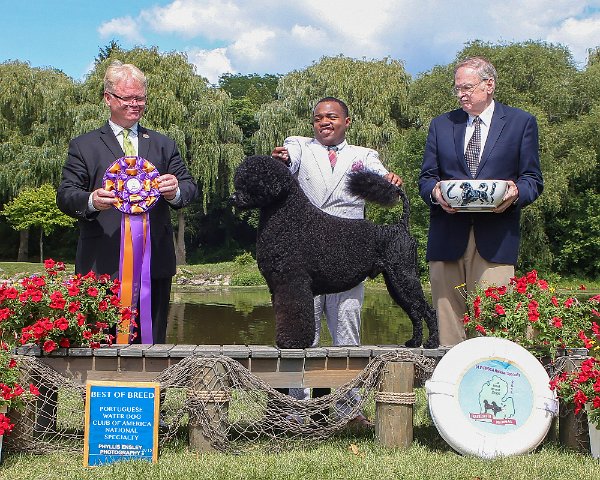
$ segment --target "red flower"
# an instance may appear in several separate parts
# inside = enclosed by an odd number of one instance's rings
[[[64,337],[60,339],[59,343],[60,347],[65,348],[69,348],[70,346],[70,341],[68,338],[64,338]]]
[[[576,391],[574,398],[575,408],[574,413],[577,414],[581,411],[583,407],[588,400],[588,398],[583,391],[579,390]]]
[[[53,351],[57,348],[57,344],[54,341],[50,340],[46,340],[43,345],[43,350],[44,352],[49,353]]]
[[[81,309],[81,302],[77,301],[74,301],[69,304],[67,309],[69,313],[74,313]]]
[[[558,328],[562,328],[563,325],[562,320],[561,318],[555,316],[555,317],[552,318],[552,323],[554,327]]]
[[[93,287],[89,287],[87,290],[87,294],[92,297],[97,297],[99,292],[99,291],[97,288]]]
[[[64,317],[60,317],[54,322],[54,326],[60,330],[63,331],[67,330],[69,328],[69,324],[68,320]]]
[[[566,308],[570,308],[573,304],[575,300],[572,297],[565,300],[564,305]]]
[[[2,413],[0,413],[0,436],[2,436],[11,432],[14,427],[14,424],[10,422],[9,418],[5,415]]]
[[[586,290],[586,286],[583,284],[582,284],[577,288],[580,290]]]
[[[500,304],[496,304],[495,307],[495,312],[499,315],[505,315],[506,312],[505,311],[504,307]]]
[[[479,324],[475,327],[477,331],[483,335],[486,335],[487,332],[483,326]]]
[[[30,393],[36,396],[37,396],[40,394],[39,390],[34,384],[30,383],[29,388]]]
[[[84,330],[82,334],[84,339],[89,340],[91,337],[92,339],[92,332],[89,330]]]
[[[69,296],[77,296],[80,292],[80,290],[78,286],[71,284],[73,285],[71,285],[67,287],[67,291]]]
[[[62,295],[63,294],[59,291],[50,294],[50,298],[51,300],[50,304],[50,308],[61,310],[65,308],[66,302]]]
[[[81,278],[88,279],[96,280],[96,275],[92,270],[85,275]]]
[[[538,321],[540,315],[538,310],[539,304],[536,300],[531,300],[528,306],[528,317],[529,321],[533,323]]]
[[[44,265],[45,269],[53,269],[56,263],[53,259],[47,259],[44,261]]]
[[[9,318],[10,317],[12,313],[10,309],[8,308],[1,308],[0,311],[0,322],[5,320]]]

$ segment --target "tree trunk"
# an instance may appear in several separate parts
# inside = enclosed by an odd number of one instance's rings
[[[43,249],[43,230],[41,227],[40,230],[39,242],[40,254],[40,263],[42,263],[44,262]]]
[[[29,260],[28,253],[29,229],[21,230],[19,232],[20,237],[17,257],[17,261],[22,262],[26,262]]]
[[[177,210],[178,224],[177,235],[174,234],[174,242],[176,257],[176,265],[186,265],[186,252],[184,238],[185,224],[185,220],[184,216],[183,209]]]

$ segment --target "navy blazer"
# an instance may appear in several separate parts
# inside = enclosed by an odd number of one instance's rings
[[[430,207],[430,221],[427,250],[427,261],[457,261],[465,252],[471,225],[473,229],[478,252],[485,259],[491,262],[515,265],[518,257],[520,234],[520,210],[535,200],[542,193],[543,183],[539,158],[538,126],[535,117],[525,111],[495,102],[494,111],[484,149],[475,178],[513,180],[518,187],[519,195],[517,202],[502,213],[462,213],[448,214],[438,205],[432,203],[431,192],[439,180],[472,179],[464,155],[464,141],[468,114],[460,108],[434,118],[430,124],[419,181],[420,195]]]
[[[91,270],[99,274],[106,273],[116,278],[119,269],[121,222],[122,213],[115,208],[91,213],[87,209],[90,192],[101,187],[104,174],[110,164],[125,154],[107,121],[103,127],[80,136],[72,140],[69,145],[68,157],[62,172],[62,180],[57,192],[57,204],[60,210],[69,215],[78,219],[80,233],[75,262],[76,272],[85,274]],[[169,207],[180,208],[191,202],[197,195],[197,186],[181,158],[175,142],[171,139],[157,132],[147,129],[138,125],[138,155],[148,160],[155,165],[161,175],[168,173],[177,177],[181,196],[179,204],[171,205],[162,196],[149,212],[151,235],[151,278],[171,278],[176,272],[173,232]]]

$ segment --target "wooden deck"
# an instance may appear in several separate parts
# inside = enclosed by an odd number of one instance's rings
[[[81,348],[61,349],[49,355],[43,354],[38,346],[28,346],[17,348],[17,354],[34,356],[64,376],[83,385],[89,380],[132,381],[152,381],[164,370],[184,358],[192,355],[203,356],[214,356],[223,355],[238,361],[251,372],[275,388],[308,387],[334,387],[342,385],[356,377],[374,357],[390,352],[407,351],[430,358],[440,359],[448,349],[408,349],[400,345],[344,347],[321,347],[302,349],[279,349],[275,347],[262,345],[185,345],[161,344],[157,345],[116,345],[97,349]]]

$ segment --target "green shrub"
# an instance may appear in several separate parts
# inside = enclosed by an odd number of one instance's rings
[[[236,256],[234,259],[234,263],[241,266],[248,265],[255,263],[255,261],[250,252],[245,252]]]
[[[260,272],[252,271],[248,272],[241,272],[233,275],[231,279],[231,286],[261,286],[266,284],[264,279]]]

